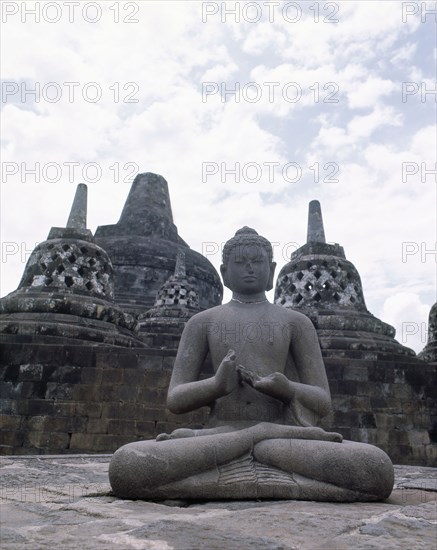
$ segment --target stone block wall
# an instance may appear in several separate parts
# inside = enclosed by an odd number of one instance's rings
[[[176,351],[167,349],[127,349],[85,345],[47,345],[20,342],[2,345],[0,352],[1,381],[1,432],[0,454],[107,453],[130,441],[152,438],[181,426],[201,427],[207,419],[207,408],[192,414],[174,415],[165,408],[166,395]],[[345,438],[373,444],[385,450],[395,463],[437,466],[437,363],[428,364],[416,359],[360,351],[323,349],[323,353],[333,400],[333,413],[323,426],[340,432]]]
[[[324,350],[323,354],[332,396],[333,412],[329,420],[332,428],[339,432],[347,439],[376,445],[388,453],[394,463],[437,466],[437,363],[427,364],[413,358],[392,357],[371,352],[366,352],[366,359],[362,359],[363,352],[347,351],[342,352],[343,357],[338,357],[338,351]]]
[[[88,345],[68,346],[22,344],[7,344],[2,346],[0,353],[1,377],[1,434],[0,454],[88,453],[112,452],[122,445],[132,441],[156,437],[159,433],[171,431],[176,427],[190,425],[201,427],[206,420],[206,410],[184,415],[174,415],[165,409],[166,395],[176,351],[137,349],[133,350],[111,349]]]

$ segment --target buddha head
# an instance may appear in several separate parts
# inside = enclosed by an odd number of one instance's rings
[[[224,285],[234,291],[244,294],[252,294],[273,289],[273,278],[276,265],[273,261],[273,252],[271,244],[267,239],[261,236],[253,229],[246,226],[237,231],[234,236],[225,243],[223,250],[222,264],[220,268],[223,279]]]

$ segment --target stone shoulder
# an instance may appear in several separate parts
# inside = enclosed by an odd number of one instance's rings
[[[276,304],[271,304],[273,307],[277,308],[278,314],[283,318],[284,322],[290,322],[294,324],[313,326],[312,322],[307,315],[304,314],[295,310],[292,310]]]
[[[192,316],[187,323],[186,326],[194,327],[197,325],[206,323],[211,321],[219,314],[226,309],[226,305],[219,305],[214,307],[213,307],[200,312]]]
[[[313,327],[313,325],[309,317],[297,311],[288,309],[276,304],[269,303],[270,308],[275,308],[275,315],[277,315],[279,320],[285,324],[290,323],[294,325]],[[218,317],[221,317],[225,314],[232,314],[229,308],[228,304],[222,304],[203,311],[196,314],[186,323],[192,327],[197,325],[216,321]]]

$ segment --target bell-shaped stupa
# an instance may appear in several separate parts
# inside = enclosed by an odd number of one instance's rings
[[[360,276],[353,264],[347,260],[343,248],[338,244],[326,244],[320,201],[312,200],[309,205],[307,243],[291,254],[290,262],[282,268],[277,280],[275,292],[275,303],[290,308],[298,310],[310,317],[316,327],[322,348],[339,349],[375,350],[379,352],[387,352],[405,355],[414,355],[413,351],[401,345],[394,339],[395,328],[372,315],[366,307]]]
[[[7,335],[9,339],[15,335],[20,335],[20,341],[28,340],[51,343],[55,340],[61,342],[83,340],[123,346],[140,346],[144,345],[134,336],[135,321],[132,316],[122,311],[114,301],[113,267],[107,252],[96,244],[90,230],[86,228],[87,204],[87,186],[79,183],[66,228],[54,227],[50,230],[47,240],[37,245],[29,258],[18,289],[0,300],[0,334]]]
[[[124,309],[136,315],[142,314],[154,306],[156,293],[161,287],[174,273],[177,254],[179,250],[184,251],[187,275],[192,281],[199,298],[200,309],[206,309],[221,303],[223,288],[218,273],[210,262],[199,253],[191,249],[179,235],[173,219],[167,181],[162,176],[152,173],[141,173],[136,176],[117,224],[99,226],[95,234],[96,242],[106,250],[111,258],[114,267],[115,283],[115,299]]]
[[[154,307],[138,317],[138,331],[145,342],[152,347],[161,347],[177,348],[185,323],[196,313],[200,311],[198,295],[192,282],[187,279],[185,264],[185,253],[180,249],[176,259],[175,272],[161,287],[157,293]]]
[[[428,337],[426,346],[424,348],[418,355],[419,358],[427,362],[437,362],[437,301],[432,307],[429,314],[428,327]]]

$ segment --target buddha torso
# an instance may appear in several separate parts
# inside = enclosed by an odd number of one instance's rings
[[[257,304],[243,304],[232,301],[225,305],[216,307],[201,314],[203,318],[202,322],[207,340],[213,366],[215,373],[229,349],[234,350],[240,364],[261,377],[280,371],[292,380],[299,381],[292,354],[292,345],[293,339],[299,331],[300,314],[288,311],[278,306],[265,302]],[[257,391],[249,385],[241,383],[230,394],[216,400],[212,406],[208,427],[231,423],[235,425],[249,425],[255,422],[264,421],[290,424],[289,407],[280,401]]]

